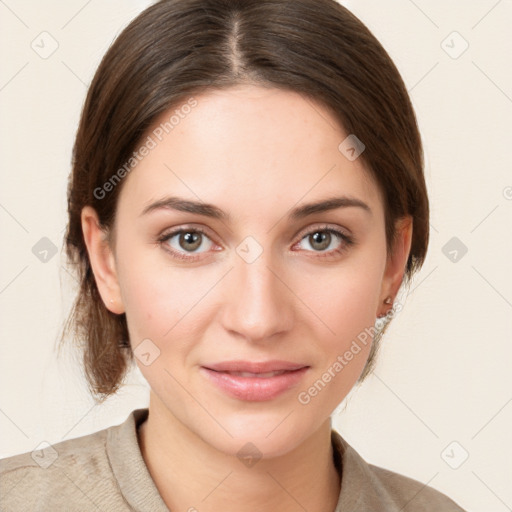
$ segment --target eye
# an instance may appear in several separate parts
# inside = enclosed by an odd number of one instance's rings
[[[191,260],[198,259],[194,254],[208,252],[214,244],[204,231],[199,228],[182,228],[165,233],[159,238],[159,242],[166,245],[167,250],[169,250],[173,256],[179,259]]]
[[[320,253],[319,257],[326,257],[342,253],[355,243],[352,237],[340,230],[327,226],[323,226],[307,232],[303,235],[298,245],[304,249],[304,243],[309,246],[313,250],[305,249],[309,252],[315,252]]]
[[[196,227],[193,228],[181,227],[165,233],[158,240],[174,258],[190,261],[194,261],[200,258],[202,253],[206,253],[212,250],[220,250],[203,229]],[[344,253],[350,246],[356,244],[352,237],[340,230],[329,226],[320,226],[301,235],[300,241],[293,246],[298,246],[308,252],[317,253],[315,257],[330,257]],[[304,243],[308,245],[312,249],[304,248]]]

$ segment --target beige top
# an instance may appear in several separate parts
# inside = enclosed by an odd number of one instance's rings
[[[31,452],[0,459],[0,510],[5,512],[58,511],[74,512],[79,511],[125,512],[131,511],[150,512],[169,512],[158,491],[145,464],[137,440],[137,427],[148,417],[148,408],[134,410],[122,424],[110,427],[92,434],[61,442],[37,452]],[[342,476],[338,503],[334,512],[413,512],[427,511],[440,512],[465,512],[456,503],[438,491],[415,480],[367,463],[336,431],[332,430],[331,437],[333,445],[335,464]]]

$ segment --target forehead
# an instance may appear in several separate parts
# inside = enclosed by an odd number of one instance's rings
[[[128,176],[121,195],[132,208],[142,211],[147,204],[169,194],[212,203],[239,216],[245,213],[252,216],[251,205],[277,212],[302,202],[308,202],[330,195],[351,195],[380,206],[380,195],[361,158],[350,161],[338,147],[349,135],[329,111],[320,104],[296,92],[250,85],[244,85],[221,90],[215,90],[191,97],[174,106],[158,118],[143,138],[142,143],[149,143],[151,149],[137,164]]]

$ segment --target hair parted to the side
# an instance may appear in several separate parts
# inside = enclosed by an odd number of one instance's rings
[[[92,81],[83,108],[73,151],[72,169],[68,185],[68,222],[64,245],[69,262],[75,267],[80,287],[60,340],[61,346],[68,334],[83,351],[83,365],[89,388],[95,399],[103,400],[117,391],[133,360],[125,315],[115,315],[104,306],[94,279],[81,227],[81,210],[88,204],[95,209],[105,233],[109,233],[114,223],[117,202],[124,180],[105,194],[95,193],[125,165],[159,114],[197,94],[244,83],[295,91],[329,109],[347,133],[356,135],[366,146],[360,157],[382,193],[384,201],[387,250],[391,250],[395,235],[395,221],[406,215],[413,216],[413,239],[404,279],[406,285],[423,263],[427,251],[429,231],[429,206],[423,170],[423,148],[413,108],[401,76],[386,51],[361,21],[334,0],[163,0],[145,10],[124,29],[106,53]],[[372,370],[379,341],[388,323],[375,336],[369,359],[359,379],[363,380]]]

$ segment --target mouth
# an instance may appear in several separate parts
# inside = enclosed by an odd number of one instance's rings
[[[204,366],[200,368],[201,373],[222,393],[239,400],[250,401],[262,401],[271,400],[283,394],[298,385],[308,371],[310,367],[306,366],[294,365],[298,368],[292,369],[282,369],[262,372],[250,371],[222,370],[215,369]]]
[[[204,365],[208,369],[220,372],[233,373],[242,373],[259,374],[297,370],[307,366],[307,365],[299,363],[282,360],[272,360],[259,362],[240,360],[234,360]]]
[[[217,371],[217,373],[223,373],[236,376],[243,377],[268,378],[272,377],[286,373],[293,370],[281,370],[279,371],[268,372],[262,373],[242,372],[222,371]],[[211,371],[216,371],[215,369]]]

